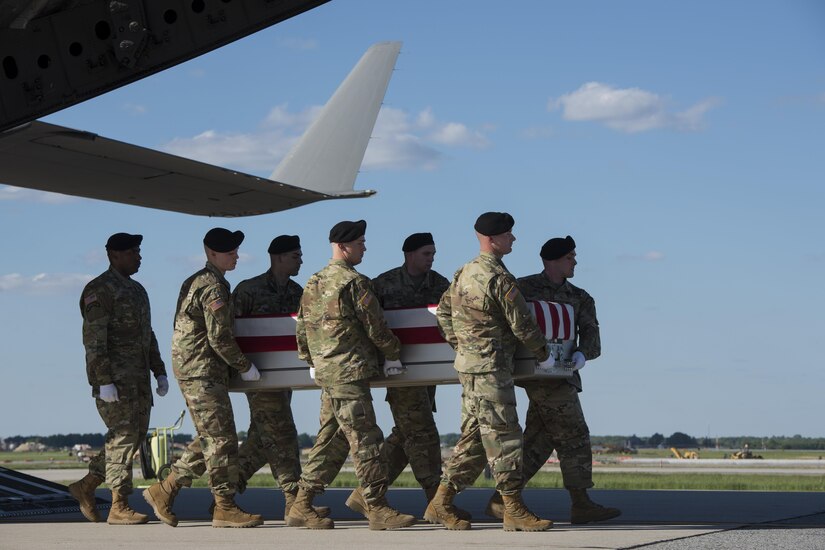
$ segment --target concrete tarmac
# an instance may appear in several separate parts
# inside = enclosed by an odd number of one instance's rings
[[[600,524],[572,526],[569,522],[569,500],[564,490],[532,489],[524,492],[525,501],[536,514],[556,521],[553,530],[540,533],[504,533],[501,523],[486,519],[483,513],[491,489],[470,489],[460,494],[455,503],[472,513],[475,520],[471,531],[453,532],[424,522],[400,531],[370,532],[366,521],[343,505],[351,489],[331,489],[316,498],[315,503],[332,506],[336,528],[328,532],[286,527],[283,522],[283,496],[275,489],[251,488],[236,499],[246,511],[264,514],[266,525],[251,529],[212,529],[206,514],[212,497],[207,489],[183,489],[173,507],[182,522],[174,529],[156,521],[140,526],[111,526],[86,522],[79,513],[0,522],[0,549],[35,549],[56,548],[89,550],[119,548],[209,549],[243,546],[244,550],[278,547],[299,547],[303,550],[345,548],[371,549],[402,548],[500,548],[605,549],[650,548],[659,550],[747,548],[825,549],[825,493],[732,492],[724,491],[591,491],[592,498],[600,503],[622,509],[621,517]],[[421,517],[425,504],[423,491],[414,489],[391,489],[387,499],[400,510]],[[151,514],[138,489],[129,500],[136,510]],[[98,496],[108,500],[108,491],[98,490]]]

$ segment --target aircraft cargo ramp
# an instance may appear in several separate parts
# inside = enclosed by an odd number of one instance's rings
[[[0,522],[7,520],[21,521],[41,518],[45,521],[54,521],[82,519],[77,501],[70,495],[66,486],[13,470],[0,467]],[[97,502],[97,508],[102,513],[110,508],[110,503],[98,497]]]

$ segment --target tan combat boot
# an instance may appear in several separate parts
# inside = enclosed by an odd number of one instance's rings
[[[315,494],[300,488],[291,506],[286,521],[286,525],[294,527],[305,527],[311,529],[331,529],[335,527],[332,519],[320,517],[312,505],[312,499]]]
[[[142,492],[143,498],[152,508],[157,518],[166,524],[175,527],[178,525],[178,520],[172,509],[174,500],[182,486],[176,482],[173,472],[171,473],[162,481],[156,482]]]
[[[504,519],[504,504],[501,495],[498,491],[494,491],[488,502],[485,512],[486,515],[492,518],[502,520]]]
[[[543,520],[534,515],[525,505],[522,500],[520,492],[513,495],[502,495],[504,510],[503,526],[505,531],[542,531],[552,528],[553,522],[549,520]]]
[[[583,524],[608,520],[617,517],[622,514],[618,508],[604,507],[592,501],[587,494],[586,489],[569,489],[572,503],[571,510],[571,524]]]
[[[362,515],[368,519],[369,515],[368,506],[359,487],[353,490],[345,502],[345,505],[353,511]]]
[[[389,530],[398,529],[414,525],[417,521],[415,516],[401,513],[391,507],[387,501],[385,495],[373,502],[368,504],[368,510],[369,530]]]
[[[126,525],[145,524],[150,520],[148,516],[137,512],[130,507],[128,503],[128,496],[112,491],[112,503],[107,520],[108,525]]]
[[[424,519],[433,524],[440,523],[450,530],[467,530],[471,528],[471,523],[467,520],[461,519],[456,513],[456,509],[452,502],[457,492],[450,487],[440,484],[435,495],[430,502],[424,514]]]
[[[467,511],[453,504],[454,512],[459,518],[468,522],[472,520],[472,515]],[[425,493],[428,504],[434,498],[438,488],[440,484],[437,484],[427,488],[423,488]]]
[[[103,483],[104,479],[88,472],[85,477],[78,481],[68,485],[68,489],[71,495],[78,501],[81,512],[86,519],[91,522],[101,522],[102,520],[96,507],[95,489]]]
[[[285,504],[284,513],[284,521],[286,522],[291,508],[296,498],[298,492],[296,489],[295,492],[290,492],[284,491]],[[313,506],[313,508],[320,518],[327,518],[331,513],[331,509],[326,506]]]
[[[224,495],[214,495],[215,504],[215,508],[212,519],[212,527],[217,528],[239,528],[254,527],[264,523],[262,516],[257,514],[250,514],[242,510],[234,501],[234,495],[222,496]]]

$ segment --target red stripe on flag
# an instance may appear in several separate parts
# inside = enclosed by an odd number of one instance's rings
[[[559,331],[560,321],[558,312],[554,303],[550,303],[548,307],[552,321],[552,334],[551,338],[555,339],[559,337]]]
[[[400,339],[402,345],[431,344],[443,343],[445,341],[439,332],[437,327],[416,327],[414,328],[396,328],[392,329],[393,333]]]
[[[242,352],[247,353],[257,353],[276,352],[297,351],[297,342],[294,335],[287,336],[271,336],[235,337]],[[444,340],[436,327],[417,327],[413,328],[402,328],[392,329],[403,345],[430,344],[444,343]]]
[[[281,352],[286,351],[297,351],[297,341],[295,335],[290,335],[286,336],[267,336],[245,337],[236,337],[236,340],[242,352],[247,353]]]
[[[546,335],[546,319],[544,315],[543,309],[540,302],[533,302],[537,323],[541,332]]]
[[[572,339],[572,329],[570,315],[567,306],[564,304],[560,304],[562,312],[563,319],[564,325],[564,330],[565,336],[563,337],[567,340]]]

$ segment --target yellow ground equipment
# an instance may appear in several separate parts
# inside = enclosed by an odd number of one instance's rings
[[[674,447],[671,447],[670,449],[677,459],[698,459],[700,454],[696,451],[689,451],[691,450],[684,451],[680,451]]]
[[[154,478],[163,479],[171,472],[173,441],[174,432],[181,428],[185,414],[184,409],[173,426],[152,428],[140,447],[140,461],[141,469],[144,479],[150,479]]]

